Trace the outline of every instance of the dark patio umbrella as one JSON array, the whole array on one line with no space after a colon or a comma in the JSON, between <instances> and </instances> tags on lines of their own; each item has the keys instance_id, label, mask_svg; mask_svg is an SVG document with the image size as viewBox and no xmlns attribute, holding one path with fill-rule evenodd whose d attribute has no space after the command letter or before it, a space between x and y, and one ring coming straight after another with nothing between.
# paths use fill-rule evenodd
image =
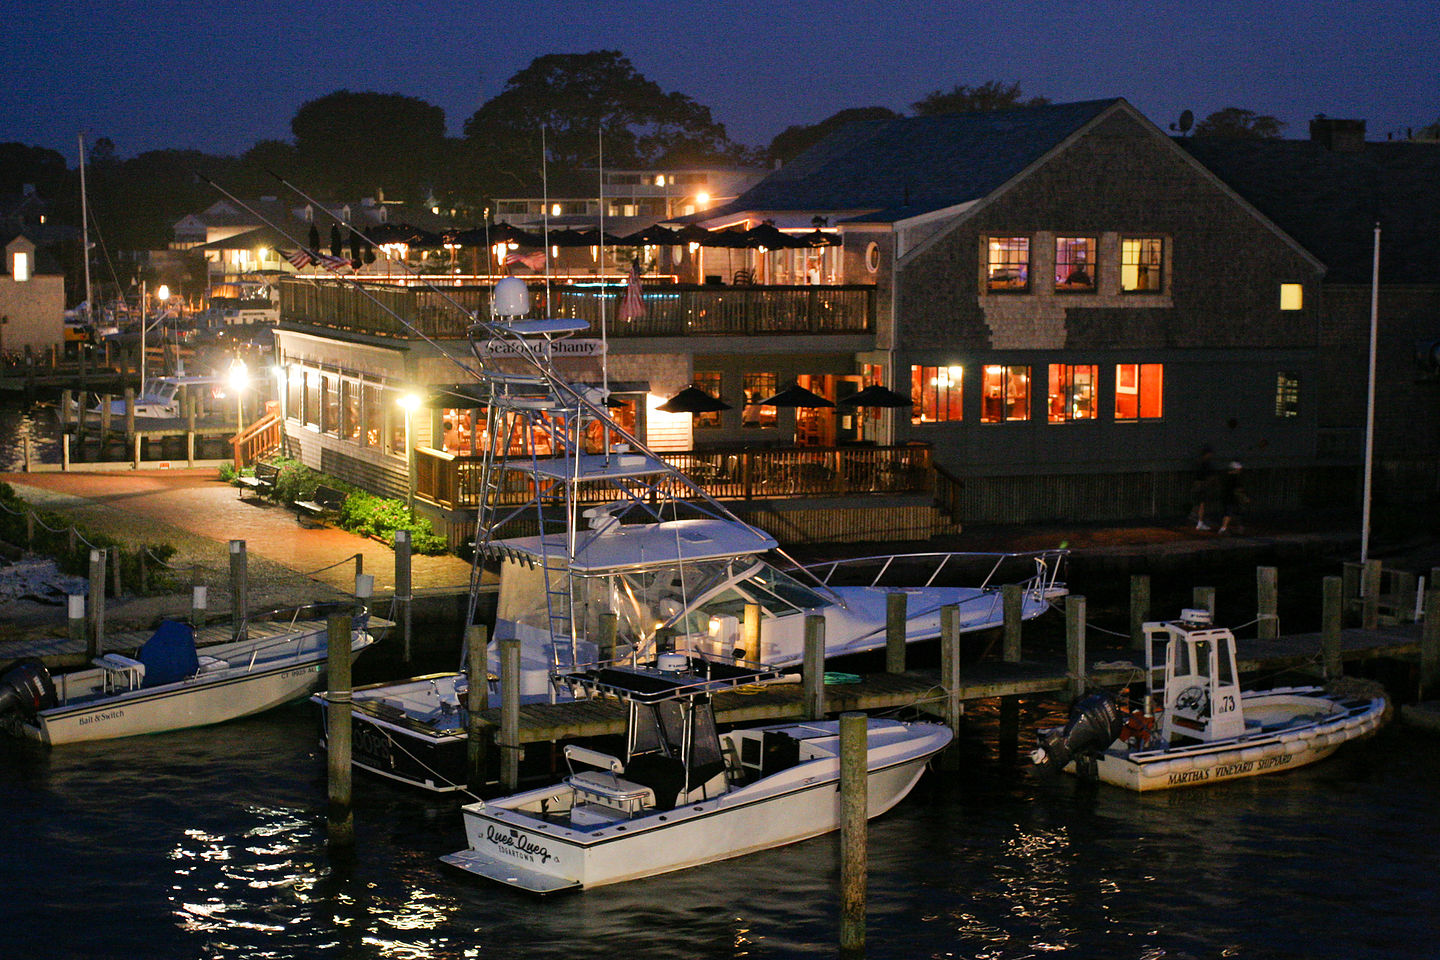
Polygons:
<instances>
[{"instance_id":1,"label":"dark patio umbrella","mask_svg":"<svg viewBox=\"0 0 1440 960\"><path fill-rule=\"evenodd\" d=\"M352 261L358 264L362 259L362 242L359 235L353 228L349 228L349 238L350 256Z\"/></svg>"},{"instance_id":2,"label":"dark patio umbrella","mask_svg":"<svg viewBox=\"0 0 1440 960\"><path fill-rule=\"evenodd\" d=\"M482 224L450 235L451 242L467 246L492 246L498 243L515 243L522 246L540 247L545 245L545 239L539 234L530 232L506 223L494 223L487 226Z\"/></svg>"},{"instance_id":3,"label":"dark patio umbrella","mask_svg":"<svg viewBox=\"0 0 1440 960\"><path fill-rule=\"evenodd\" d=\"M330 235L330 254L334 257L339 257L343 256L343 251L342 240L338 225L332 224Z\"/></svg>"},{"instance_id":4,"label":"dark patio umbrella","mask_svg":"<svg viewBox=\"0 0 1440 960\"><path fill-rule=\"evenodd\" d=\"M840 406L895 408L909 407L913 405L911 398L878 384L872 384L854 394L839 401Z\"/></svg>"},{"instance_id":5,"label":"dark patio umbrella","mask_svg":"<svg viewBox=\"0 0 1440 960\"><path fill-rule=\"evenodd\" d=\"M809 390L794 383L770 398L760 401L760 406L771 406L793 408L805 407L812 408L835 407L833 402Z\"/></svg>"},{"instance_id":6,"label":"dark patio umbrella","mask_svg":"<svg viewBox=\"0 0 1440 960\"><path fill-rule=\"evenodd\" d=\"M597 229L580 230L566 229L552 232L545 239L549 245L564 248L580 248L594 246L613 246L622 242L610 234L603 234Z\"/></svg>"},{"instance_id":7,"label":"dark patio umbrella","mask_svg":"<svg viewBox=\"0 0 1440 960\"><path fill-rule=\"evenodd\" d=\"M626 236L616 242L620 245L632 246L651 245L663 246L680 244L679 232L654 224L641 230Z\"/></svg>"},{"instance_id":8,"label":"dark patio umbrella","mask_svg":"<svg viewBox=\"0 0 1440 960\"><path fill-rule=\"evenodd\" d=\"M795 237L791 237L797 246L815 248L831 246L839 246L843 244L842 238L838 234L824 231L818 229L813 232Z\"/></svg>"},{"instance_id":9,"label":"dark patio umbrella","mask_svg":"<svg viewBox=\"0 0 1440 960\"><path fill-rule=\"evenodd\" d=\"M378 245L391 244L406 244L410 246L440 247L442 241L440 236L403 223L382 223L369 228L364 232L371 242Z\"/></svg>"},{"instance_id":10,"label":"dark patio umbrella","mask_svg":"<svg viewBox=\"0 0 1440 960\"><path fill-rule=\"evenodd\" d=\"M665 402L658 405L656 409L672 413L699 413L716 412L731 409L731 405L692 385L687 387Z\"/></svg>"},{"instance_id":11,"label":"dark patio umbrella","mask_svg":"<svg viewBox=\"0 0 1440 960\"><path fill-rule=\"evenodd\" d=\"M312 222L309 229L308 236L308 245L311 250L318 250L320 243L320 237L317 225Z\"/></svg>"},{"instance_id":12,"label":"dark patio umbrella","mask_svg":"<svg viewBox=\"0 0 1440 960\"><path fill-rule=\"evenodd\" d=\"M763 247L773 250L785 249L795 247L799 245L794 239L781 231L772 224L763 223L745 232L744 237L745 241L744 246L751 248Z\"/></svg>"},{"instance_id":13,"label":"dark patio umbrella","mask_svg":"<svg viewBox=\"0 0 1440 960\"><path fill-rule=\"evenodd\" d=\"M711 235L711 231L703 227L693 224L682 227L676 234L676 242L684 244L695 243L704 245Z\"/></svg>"},{"instance_id":14,"label":"dark patio umbrella","mask_svg":"<svg viewBox=\"0 0 1440 960\"><path fill-rule=\"evenodd\" d=\"M748 246L747 231L737 226L719 230L708 231L706 237L699 241L703 247L737 248L744 248Z\"/></svg>"}]
</instances>

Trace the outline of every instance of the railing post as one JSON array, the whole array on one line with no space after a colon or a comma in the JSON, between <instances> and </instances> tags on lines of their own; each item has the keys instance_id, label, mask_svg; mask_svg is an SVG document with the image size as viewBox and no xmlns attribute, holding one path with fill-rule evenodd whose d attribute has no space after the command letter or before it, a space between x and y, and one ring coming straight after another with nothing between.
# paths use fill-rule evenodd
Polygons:
<instances>
[{"instance_id":1,"label":"railing post","mask_svg":"<svg viewBox=\"0 0 1440 960\"><path fill-rule=\"evenodd\" d=\"M944 720L958 739L960 724L965 710L961 696L961 632L959 628L959 609L956 604L942 606L940 613L941 634L940 638L941 650L940 683L944 699L943 706ZM944 769L950 770L959 769L959 750L947 750L941 756L941 764Z\"/></svg>"}]
</instances>

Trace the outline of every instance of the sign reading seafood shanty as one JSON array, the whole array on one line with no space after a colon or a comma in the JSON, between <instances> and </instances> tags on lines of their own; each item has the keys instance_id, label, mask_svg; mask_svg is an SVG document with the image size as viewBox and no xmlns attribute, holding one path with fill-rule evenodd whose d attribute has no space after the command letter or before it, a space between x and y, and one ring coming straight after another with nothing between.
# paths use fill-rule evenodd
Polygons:
<instances>
[{"instance_id":1,"label":"sign reading seafood shanty","mask_svg":"<svg viewBox=\"0 0 1440 960\"><path fill-rule=\"evenodd\" d=\"M607 345L605 341L597 339L566 339L540 342L529 341L523 344L516 342L497 340L476 343L476 350L480 355L493 358L516 357L525 355L529 351L534 351L547 358L553 359L600 356L607 352Z\"/></svg>"}]
</instances>

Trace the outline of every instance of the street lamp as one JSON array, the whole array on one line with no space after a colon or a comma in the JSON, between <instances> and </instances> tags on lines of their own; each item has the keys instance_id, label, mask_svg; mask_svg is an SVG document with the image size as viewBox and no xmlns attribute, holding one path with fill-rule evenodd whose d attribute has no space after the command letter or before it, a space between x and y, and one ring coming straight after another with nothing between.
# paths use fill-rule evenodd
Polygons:
<instances>
[{"instance_id":1,"label":"street lamp","mask_svg":"<svg viewBox=\"0 0 1440 960\"><path fill-rule=\"evenodd\" d=\"M250 379L247 367L243 359L237 356L233 359L229 368L227 377L228 385L236 400L237 418L237 436L243 429L243 392L249 385Z\"/></svg>"},{"instance_id":2,"label":"street lamp","mask_svg":"<svg viewBox=\"0 0 1440 960\"><path fill-rule=\"evenodd\" d=\"M414 514L414 500L417 482L412 429L413 412L419 407L421 399L416 393L406 393L399 397L397 402L404 411L405 421L405 450L407 469L407 508L412 518Z\"/></svg>"}]
</instances>

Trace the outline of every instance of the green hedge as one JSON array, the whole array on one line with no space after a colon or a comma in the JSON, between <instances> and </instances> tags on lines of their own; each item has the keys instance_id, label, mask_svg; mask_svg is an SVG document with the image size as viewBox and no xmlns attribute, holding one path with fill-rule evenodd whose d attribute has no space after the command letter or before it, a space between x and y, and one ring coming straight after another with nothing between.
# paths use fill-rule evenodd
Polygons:
<instances>
[{"instance_id":1,"label":"green hedge","mask_svg":"<svg viewBox=\"0 0 1440 960\"><path fill-rule=\"evenodd\" d=\"M322 484L336 488L347 495L338 516L338 525L343 529L361 536L373 536L393 545L394 531L402 529L410 531L412 552L425 555L438 555L448 552L448 544L444 538L436 534L429 518L412 518L404 501L375 495L350 484L314 470L294 458L278 457L268 461L278 469L274 489L268 496L276 502L287 504L310 498L317 486ZM233 468L227 478L222 467L222 479L233 481Z\"/></svg>"}]
</instances>

